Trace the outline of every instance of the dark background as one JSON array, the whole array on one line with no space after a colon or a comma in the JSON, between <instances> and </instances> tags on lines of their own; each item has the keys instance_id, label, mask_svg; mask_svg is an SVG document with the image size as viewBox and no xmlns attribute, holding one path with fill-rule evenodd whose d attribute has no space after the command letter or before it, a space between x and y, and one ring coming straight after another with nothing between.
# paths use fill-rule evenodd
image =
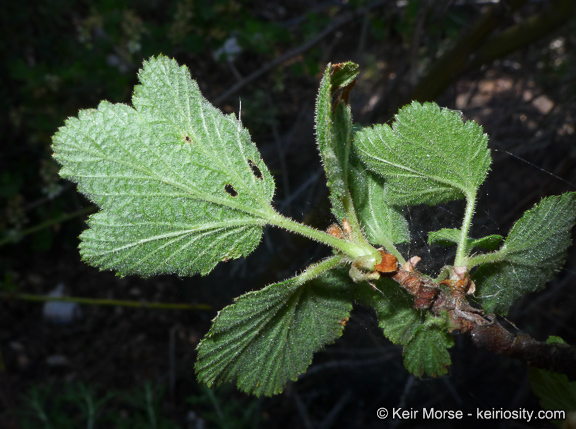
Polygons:
<instances>
[{"instance_id":1,"label":"dark background","mask_svg":"<svg viewBox=\"0 0 576 429\"><path fill-rule=\"evenodd\" d=\"M352 97L354 120L364 125L389 120L400 105L412 100L433 100L481 123L489 136L494 162L480 199L472 235L506 234L514 221L543 197L576 189L576 77L574 1L570 0L499 1L248 1L55 1L5 2L0 15L1 52L0 82L0 428L83 427L95 420L96 427L157 428L243 427L368 428L417 426L417 421L381 421L376 418L377 407L474 411L478 409L539 409L523 364L475 348L465 336L456 338L449 375L439 379L414 379L402 367L401 350L384 339L370 310L357 307L342 339L319 354L306 374L277 397L255 399L227 386L211 391L197 384L194 375L195 349L217 311L242 293L289 276L327 253L324 247L270 228L258 250L249 258L220 265L209 277L119 278L80 262L77 239L92 208L71 183L58 179L58 166L51 158L51 135L81 108L95 108L100 100L129 103L137 72L144 58L162 53L189 67L207 99L226 112L238 112L241 99L243 120L277 181L276 205L282 213L324 229L332 222L324 176L314 141L313 118L315 97L320 75L328 62L356 61L363 71ZM545 290L520 301L508 316L519 328L542 340L553 334L575 343L575 257L571 250L565 267ZM61 284L68 296L141 302L205 304L211 310L173 310L82 304L78 318L58 323L43 316L44 304L30 299L44 296ZM447 260L441 249L424 246L426 231L458 222L461 206L452 203L435 210L412 208L409 219L415 230L409 253L423 256L423 266L435 271ZM542 427L542 423L468 421L467 425L481 427ZM218 49L235 39L238 49L236 56L216 55ZM451 427L451 421L427 422L421 426Z\"/></svg>"}]
</instances>

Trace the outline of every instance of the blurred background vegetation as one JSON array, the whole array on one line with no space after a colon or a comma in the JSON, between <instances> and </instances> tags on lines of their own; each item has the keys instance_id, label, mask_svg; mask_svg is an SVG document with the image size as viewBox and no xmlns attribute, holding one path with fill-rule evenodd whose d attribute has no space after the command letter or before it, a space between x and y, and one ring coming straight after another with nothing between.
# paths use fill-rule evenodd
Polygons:
<instances>
[{"instance_id":1,"label":"blurred background vegetation","mask_svg":"<svg viewBox=\"0 0 576 429\"><path fill-rule=\"evenodd\" d=\"M281 212L323 229L331 223L324 177L314 143L313 114L319 75L328 62L356 61L363 71L352 100L355 120L365 125L390 119L399 106L411 100L434 100L480 122L490 136L494 162L477 215L474 234L506 233L515 220L543 196L576 189L576 50L575 3L571 0L424 0L274 1L194 0L86 1L56 0L4 3L0 17L2 67L0 71L0 326L0 428L37 427L191 427L381 427L374 414L379 406L454 409L538 407L521 364L474 349L466 338L457 338L450 375L440 380L416 380L402 370L401 350L384 340L370 311L357 307L342 341L324 351L298 383L289 385L283 395L269 399L252 399L228 387L210 391L196 384L193 372L196 346L217 311L244 292L288 276L326 253L324 248L270 229L260 247L250 258L223 264L209 278L119 278L82 264L76 246L86 218L95 208L58 176L58 165L51 159L51 137L66 118L103 100L128 103L142 60L162 52L188 66L207 99L226 112L242 112L242 119L275 177L278 188L275 203ZM573 250L564 269L548 289L520 303L509 318L521 328L542 340L552 333L576 343L573 284L576 270ZM425 256L429 268L438 269L447 258L439 249L427 247L424 232L458 220L458 204L451 204L434 215L420 207L406 213L416 230L408 252ZM141 302L203 304L202 308L183 310L94 306L52 308L25 298L46 296L58 286L69 296Z\"/></svg>"}]
</instances>

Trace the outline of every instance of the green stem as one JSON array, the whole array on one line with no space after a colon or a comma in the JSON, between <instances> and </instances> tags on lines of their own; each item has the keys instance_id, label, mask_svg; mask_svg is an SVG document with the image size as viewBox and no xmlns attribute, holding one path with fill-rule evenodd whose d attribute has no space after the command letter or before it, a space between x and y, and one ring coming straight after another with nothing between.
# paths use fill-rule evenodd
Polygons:
<instances>
[{"instance_id":1,"label":"green stem","mask_svg":"<svg viewBox=\"0 0 576 429\"><path fill-rule=\"evenodd\" d=\"M366 241L362 242L358 239L354 241L349 241L335 237L325 232L297 222L296 222L277 213L268 220L270 224L304 236L327 245L345 254L353 260L360 257L373 256L375 265L382 259L380 253Z\"/></svg>"},{"instance_id":2,"label":"green stem","mask_svg":"<svg viewBox=\"0 0 576 429\"><path fill-rule=\"evenodd\" d=\"M7 299L15 299L40 302L54 301L67 302L72 302L80 304L101 305L131 307L148 308L179 310L211 310L214 308L210 305L204 304L190 304L154 303L135 301L130 301L107 299L100 299L73 297L65 297L67 296L58 297L41 295L25 294L1 293L0 298Z\"/></svg>"},{"instance_id":3,"label":"green stem","mask_svg":"<svg viewBox=\"0 0 576 429\"><path fill-rule=\"evenodd\" d=\"M302 284L317 277L323 273L332 269L342 264L342 260L344 259L343 255L335 255L318 262L307 267L306 270L297 276L298 282Z\"/></svg>"},{"instance_id":4,"label":"green stem","mask_svg":"<svg viewBox=\"0 0 576 429\"><path fill-rule=\"evenodd\" d=\"M476 198L476 189L474 192L466 194L466 206L464 218L462 226L455 259L454 266L466 266L468 263L467 258L468 256L466 248L466 244L475 208Z\"/></svg>"},{"instance_id":5,"label":"green stem","mask_svg":"<svg viewBox=\"0 0 576 429\"><path fill-rule=\"evenodd\" d=\"M469 268L473 268L473 267L490 263L495 263L504 260L506 255L503 248L498 251L490 253L482 254L474 256L468 259L467 264Z\"/></svg>"}]
</instances>

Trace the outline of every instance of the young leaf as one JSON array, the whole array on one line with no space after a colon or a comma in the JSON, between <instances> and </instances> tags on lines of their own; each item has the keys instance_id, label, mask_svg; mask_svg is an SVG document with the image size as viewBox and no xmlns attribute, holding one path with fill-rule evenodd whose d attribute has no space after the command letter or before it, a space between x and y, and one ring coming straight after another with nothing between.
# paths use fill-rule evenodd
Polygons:
<instances>
[{"instance_id":1,"label":"young leaf","mask_svg":"<svg viewBox=\"0 0 576 429\"><path fill-rule=\"evenodd\" d=\"M359 72L356 63L344 63L335 65L328 65L320 84L316 107L316 130L318 147L325 167L333 213L339 221L350 216L351 204L348 187L348 180L352 130L351 113L347 101L348 94L354 84L355 79ZM333 96L337 97L333 105Z\"/></svg>"},{"instance_id":2,"label":"young leaf","mask_svg":"<svg viewBox=\"0 0 576 429\"><path fill-rule=\"evenodd\" d=\"M81 110L77 118L70 118L54 137L54 156L62 165L60 175L77 183L80 190L102 209L87 222L90 228L82 234L80 249L84 260L103 269L114 269L122 275L135 273L145 276L164 273L177 273L183 276L198 273L207 274L221 260L236 258L249 254L259 243L266 220L275 213L270 204L274 191L274 183L247 131L233 115L224 115L204 99L187 68L162 55L145 62L139 74L140 85L136 86L133 98L134 108L121 104L101 103L97 110Z\"/></svg>"},{"instance_id":3,"label":"young leaf","mask_svg":"<svg viewBox=\"0 0 576 429\"><path fill-rule=\"evenodd\" d=\"M441 108L432 103L421 104L414 102L400 110L392 127L385 125L376 125L371 128L366 128L355 134L354 148L368 168L386 178L388 202L399 205L410 204L424 204L433 205L473 195L486 177L491 160L487 144L488 139L479 125L472 121L464 123L459 112Z\"/></svg>"},{"instance_id":4,"label":"young leaf","mask_svg":"<svg viewBox=\"0 0 576 429\"><path fill-rule=\"evenodd\" d=\"M571 245L570 231L576 219L576 192L544 198L540 203L526 213L514 225L500 250L493 254L479 256L478 261L484 256L490 256L494 262L480 266L473 276L477 291L483 302L485 309L505 315L511 305L523 295L543 288L546 282L551 280L564 263L567 248Z\"/></svg>"},{"instance_id":5,"label":"young leaf","mask_svg":"<svg viewBox=\"0 0 576 429\"><path fill-rule=\"evenodd\" d=\"M371 243L381 245L393 251L395 243L410 241L407 223L401 214L386 203L383 194L384 181L366 171L352 150L352 137L354 130L348 98L358 73L358 65L348 62L327 67L320 85L316 109L316 125L318 146L324 163L330 191L330 199L334 216L341 222L345 219L359 232L361 227Z\"/></svg>"},{"instance_id":6,"label":"young leaf","mask_svg":"<svg viewBox=\"0 0 576 429\"><path fill-rule=\"evenodd\" d=\"M435 243L444 246L448 246L458 244L461 233L459 229L449 228L444 228L440 230L431 232L428 235L428 243L431 244ZM502 236L494 234L478 239L467 237L466 242L466 255L474 248L479 248L492 251L497 249L503 240Z\"/></svg>"},{"instance_id":7,"label":"young leaf","mask_svg":"<svg viewBox=\"0 0 576 429\"><path fill-rule=\"evenodd\" d=\"M403 355L405 368L414 375L421 377L425 374L432 376L439 376L447 374L447 368L451 362L450 355L448 351L454 344L454 340L443 325L443 319L428 315L426 322L417 329L412 338L404 347Z\"/></svg>"},{"instance_id":8,"label":"young leaf","mask_svg":"<svg viewBox=\"0 0 576 429\"><path fill-rule=\"evenodd\" d=\"M428 244L436 244L444 246L448 246L458 244L460 238L461 232L459 229L451 228L444 228L437 231L433 231L428 234ZM468 254L472 248L473 239L467 236L466 243L466 254Z\"/></svg>"},{"instance_id":9,"label":"young leaf","mask_svg":"<svg viewBox=\"0 0 576 429\"><path fill-rule=\"evenodd\" d=\"M324 272L338 265L342 257L334 257L309 268L303 274L283 282L271 285L259 291L249 293L238 298L235 303L223 309L216 318L209 332L198 347L198 359L196 370L199 380L211 386L236 380L239 390L260 396L280 393L288 381L294 380L311 365L313 353L341 336L346 321L352 308L350 296L351 281L345 273L335 270ZM311 273L316 274L326 272L315 279Z\"/></svg>"}]
</instances>

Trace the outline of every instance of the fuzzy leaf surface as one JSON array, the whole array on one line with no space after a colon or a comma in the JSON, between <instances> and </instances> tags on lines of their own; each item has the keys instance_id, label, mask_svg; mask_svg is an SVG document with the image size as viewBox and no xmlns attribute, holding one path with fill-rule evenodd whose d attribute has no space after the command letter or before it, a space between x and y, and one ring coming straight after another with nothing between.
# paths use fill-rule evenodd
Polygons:
<instances>
[{"instance_id":1,"label":"fuzzy leaf surface","mask_svg":"<svg viewBox=\"0 0 576 429\"><path fill-rule=\"evenodd\" d=\"M187 68L164 56L157 56L144 63L133 97L133 108L123 104L101 103L97 109L80 111L77 118L69 118L53 139L54 157L63 165L59 175L77 183L79 190L100 207L101 211L90 217L89 228L81 236L81 253L84 260L103 269L114 269L121 275L136 274L146 276L165 273L176 273L183 276L210 272L219 261L248 255L258 244L267 218L274 212L270 205L274 190L274 182L249 134L233 115L224 115L204 99Z\"/></svg>"},{"instance_id":2,"label":"fuzzy leaf surface","mask_svg":"<svg viewBox=\"0 0 576 429\"><path fill-rule=\"evenodd\" d=\"M477 123L470 121L463 123L459 112L441 108L433 103L423 103L414 102L399 111L392 126L384 124L364 129L355 134L354 148L368 168L386 179L388 200L393 204L402 205L428 204L433 205L448 201L464 198L468 195L473 195L486 177L491 160L487 144L488 137Z\"/></svg>"},{"instance_id":3,"label":"fuzzy leaf surface","mask_svg":"<svg viewBox=\"0 0 576 429\"><path fill-rule=\"evenodd\" d=\"M506 314L510 306L524 294L536 291L544 287L545 283L551 280L564 263L567 249L572 243L570 231L574 224L576 216L576 193L572 192L558 196L545 197L533 208L524 213L523 217L515 223L503 245L494 256L497 261L480 266L473 276L478 292L487 311Z\"/></svg>"},{"instance_id":4,"label":"fuzzy leaf surface","mask_svg":"<svg viewBox=\"0 0 576 429\"><path fill-rule=\"evenodd\" d=\"M286 384L304 372L311 363L313 354L342 335L344 325L352 308L350 293L352 285L348 276L342 271L332 270L312 279L307 273L324 265L329 268L334 267L334 257L311 267L301 275L277 284L273 284L259 291L251 292L239 297L235 303L223 309L216 318L209 332L198 347L198 360L196 367L198 379L211 387L220 384L236 380L238 388L247 393L270 396L281 392Z\"/></svg>"}]
</instances>

